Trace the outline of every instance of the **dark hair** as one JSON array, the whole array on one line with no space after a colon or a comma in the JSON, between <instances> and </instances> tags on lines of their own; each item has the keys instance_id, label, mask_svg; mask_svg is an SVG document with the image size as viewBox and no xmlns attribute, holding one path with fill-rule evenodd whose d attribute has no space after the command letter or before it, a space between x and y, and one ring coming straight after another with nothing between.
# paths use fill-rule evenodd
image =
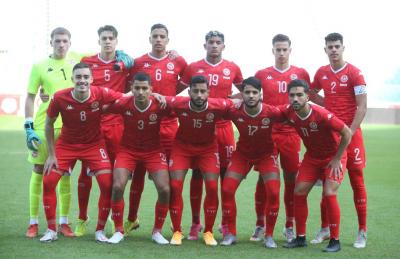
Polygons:
<instances>
[{"instance_id":1,"label":"dark hair","mask_svg":"<svg viewBox=\"0 0 400 259\"><path fill-rule=\"evenodd\" d=\"M164 24L158 23L156 24L154 24L151 28L151 32L152 32L156 29L164 29L166 32L168 36L169 32L167 28Z\"/></svg>"},{"instance_id":2,"label":"dark hair","mask_svg":"<svg viewBox=\"0 0 400 259\"><path fill-rule=\"evenodd\" d=\"M101 33L105 31L110 31L112 32L114 37L117 38L118 36L118 32L116 28L114 26L110 25L105 25L101 27L100 27L97 32L98 32L99 37Z\"/></svg>"},{"instance_id":3,"label":"dark hair","mask_svg":"<svg viewBox=\"0 0 400 259\"><path fill-rule=\"evenodd\" d=\"M241 90L243 91L246 85L249 85L255 88L259 91L261 91L262 87L261 85L261 81L257 78L253 76L249 77L244 80L243 79Z\"/></svg>"},{"instance_id":4,"label":"dark hair","mask_svg":"<svg viewBox=\"0 0 400 259\"><path fill-rule=\"evenodd\" d=\"M136 81L146 81L150 84L148 85L151 85L151 80L150 76L146 73L142 72L138 72L137 75L136 73L133 79L134 81L138 80Z\"/></svg>"},{"instance_id":5,"label":"dark hair","mask_svg":"<svg viewBox=\"0 0 400 259\"><path fill-rule=\"evenodd\" d=\"M339 33L338 33L334 32L336 33L331 33L326 36L325 39L325 45L328 42L336 41L340 41L342 45L343 43L343 36Z\"/></svg>"},{"instance_id":6,"label":"dark hair","mask_svg":"<svg viewBox=\"0 0 400 259\"><path fill-rule=\"evenodd\" d=\"M215 31L210 31L205 35L205 39L206 43L211 37L219 37L223 40L221 41L224 42L224 34L218 31L214 30Z\"/></svg>"},{"instance_id":7,"label":"dark hair","mask_svg":"<svg viewBox=\"0 0 400 259\"><path fill-rule=\"evenodd\" d=\"M296 87L302 87L304 88L304 92L306 92L306 94L309 90L309 86L307 82L303 80L297 79L293 80L288 84L288 92L290 92L290 89Z\"/></svg>"},{"instance_id":8,"label":"dark hair","mask_svg":"<svg viewBox=\"0 0 400 259\"><path fill-rule=\"evenodd\" d=\"M91 70L88 64L83 62L82 62L75 64L72 70L72 72L73 72L78 69L82 69L87 68L91 71Z\"/></svg>"},{"instance_id":9,"label":"dark hair","mask_svg":"<svg viewBox=\"0 0 400 259\"><path fill-rule=\"evenodd\" d=\"M287 35L282 34L278 34L274 36L272 40L272 42L273 46L276 42L288 42L290 47L291 45L291 41Z\"/></svg>"},{"instance_id":10,"label":"dark hair","mask_svg":"<svg viewBox=\"0 0 400 259\"><path fill-rule=\"evenodd\" d=\"M210 86L208 85L208 81L206 77L201 75L194 75L196 76L192 76L190 80L190 84L189 86L190 88L196 84L199 84L204 83L208 86L206 87Z\"/></svg>"},{"instance_id":11,"label":"dark hair","mask_svg":"<svg viewBox=\"0 0 400 259\"><path fill-rule=\"evenodd\" d=\"M55 35L67 35L69 39L71 38L71 34L66 28L62 27L58 27L54 29L51 33L51 39L53 39Z\"/></svg>"}]
</instances>

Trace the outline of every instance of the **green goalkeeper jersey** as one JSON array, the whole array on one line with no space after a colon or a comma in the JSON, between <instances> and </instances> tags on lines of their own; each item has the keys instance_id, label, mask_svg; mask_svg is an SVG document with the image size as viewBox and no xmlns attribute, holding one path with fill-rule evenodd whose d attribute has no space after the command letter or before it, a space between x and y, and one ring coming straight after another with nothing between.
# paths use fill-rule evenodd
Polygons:
<instances>
[{"instance_id":1,"label":"green goalkeeper jersey","mask_svg":"<svg viewBox=\"0 0 400 259\"><path fill-rule=\"evenodd\" d=\"M51 98L58 90L73 86L73 82L71 80L73 66L78 63L84 55L71 52L63 59L54 59L50 57L32 66L27 92L31 94L37 94L41 86L46 94L48 94ZM41 103L36 113L34 121L34 128L44 130L47 109L50 101ZM54 128L61 128L62 124L60 116L54 124Z\"/></svg>"}]
</instances>

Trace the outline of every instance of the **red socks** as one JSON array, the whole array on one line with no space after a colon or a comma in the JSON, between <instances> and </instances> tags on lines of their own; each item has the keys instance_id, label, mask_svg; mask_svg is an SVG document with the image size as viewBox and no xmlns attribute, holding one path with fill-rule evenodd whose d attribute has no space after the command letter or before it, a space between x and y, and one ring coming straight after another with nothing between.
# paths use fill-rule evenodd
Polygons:
<instances>
[{"instance_id":1,"label":"red socks","mask_svg":"<svg viewBox=\"0 0 400 259\"><path fill-rule=\"evenodd\" d=\"M96 175L96 179L98 183L100 191L100 195L98 203L98 221L97 225L96 230L103 230L107 221L108 216L110 211L111 203L112 187L113 177L112 173L104 173L106 174L102 174Z\"/></svg>"},{"instance_id":2,"label":"red socks","mask_svg":"<svg viewBox=\"0 0 400 259\"><path fill-rule=\"evenodd\" d=\"M295 184L294 182L292 183L285 183L284 196L285 211L286 215L286 220L285 227L288 228L293 228L294 216L294 192Z\"/></svg>"},{"instance_id":3,"label":"red socks","mask_svg":"<svg viewBox=\"0 0 400 259\"><path fill-rule=\"evenodd\" d=\"M296 233L297 236L304 236L306 233L306 223L308 215L307 195L298 195L294 194L294 211L295 215Z\"/></svg>"},{"instance_id":4,"label":"red socks","mask_svg":"<svg viewBox=\"0 0 400 259\"><path fill-rule=\"evenodd\" d=\"M115 230L119 232L124 233L123 224L124 203L124 199L122 199L118 201L112 201L111 205L112 207L112 219L114 222L115 226Z\"/></svg>"},{"instance_id":5,"label":"red socks","mask_svg":"<svg viewBox=\"0 0 400 259\"><path fill-rule=\"evenodd\" d=\"M49 175L44 175L43 180L43 205L49 229L56 231L56 208L57 204L56 187L61 177L62 176L58 174L53 171L51 171Z\"/></svg>"},{"instance_id":6,"label":"red socks","mask_svg":"<svg viewBox=\"0 0 400 259\"><path fill-rule=\"evenodd\" d=\"M200 214L202 198L203 186L203 178L200 171L197 169L195 169L191 171L193 174L190 183L190 200L192 215L192 224L200 224Z\"/></svg>"},{"instance_id":7,"label":"red socks","mask_svg":"<svg viewBox=\"0 0 400 259\"><path fill-rule=\"evenodd\" d=\"M337 200L337 196L335 195L328 195L330 196L325 196L324 198L326 202L327 212L329 218L330 238L333 238L337 240L339 239L340 219L340 208Z\"/></svg>"},{"instance_id":8,"label":"red socks","mask_svg":"<svg viewBox=\"0 0 400 259\"><path fill-rule=\"evenodd\" d=\"M155 218L153 232L156 231L157 231L161 232L163 225L169 209L169 205L167 204L162 204L158 202L157 201L155 208Z\"/></svg>"},{"instance_id":9,"label":"red socks","mask_svg":"<svg viewBox=\"0 0 400 259\"><path fill-rule=\"evenodd\" d=\"M362 169L358 169L360 170L350 170L348 171L351 184L353 191L353 197L355 206L357 213L359 226L359 230L363 230L366 231L367 229L367 197L365 185L363 176L363 172Z\"/></svg>"},{"instance_id":10,"label":"red socks","mask_svg":"<svg viewBox=\"0 0 400 259\"><path fill-rule=\"evenodd\" d=\"M213 232L213 228L215 221L216 216L218 209L218 180L210 179L209 180L205 180L206 194L204 202L204 206L205 224L204 233L209 232Z\"/></svg>"},{"instance_id":11,"label":"red socks","mask_svg":"<svg viewBox=\"0 0 400 259\"><path fill-rule=\"evenodd\" d=\"M265 236L272 236L278 215L279 207L279 200L280 184L280 180L271 179L266 181L265 185L266 197L266 206L265 210L266 220L266 227Z\"/></svg>"},{"instance_id":12,"label":"red socks","mask_svg":"<svg viewBox=\"0 0 400 259\"><path fill-rule=\"evenodd\" d=\"M87 218L87 210L89 201L90 193L92 185L92 181L91 177L87 175L87 169L83 166L82 165L80 176L79 174L78 183L78 194L79 214L79 219L84 220L88 219Z\"/></svg>"},{"instance_id":13,"label":"red socks","mask_svg":"<svg viewBox=\"0 0 400 259\"><path fill-rule=\"evenodd\" d=\"M139 164L136 168L133 176L130 188L129 209L128 220L132 222L134 222L137 218L137 214L139 207L142 193L144 189L146 170L143 166L144 165Z\"/></svg>"},{"instance_id":14,"label":"red socks","mask_svg":"<svg viewBox=\"0 0 400 259\"><path fill-rule=\"evenodd\" d=\"M255 209L257 218L256 225L257 226L265 227L265 219L266 195L265 189L263 181L261 177L259 177L259 178L256 185L256 191L254 196L255 202Z\"/></svg>"},{"instance_id":15,"label":"red socks","mask_svg":"<svg viewBox=\"0 0 400 259\"><path fill-rule=\"evenodd\" d=\"M225 177L223 181L222 188L222 221L226 224L228 225L229 232L234 235L236 235L236 218L237 212L236 207L235 194L240 183L240 181L234 178L229 177Z\"/></svg>"},{"instance_id":16,"label":"red socks","mask_svg":"<svg viewBox=\"0 0 400 259\"><path fill-rule=\"evenodd\" d=\"M181 224L183 205L182 191L183 189L183 183L181 180L171 179L170 182L171 191L170 206L170 214L171 220L173 227L173 231L182 231L181 228Z\"/></svg>"}]
</instances>

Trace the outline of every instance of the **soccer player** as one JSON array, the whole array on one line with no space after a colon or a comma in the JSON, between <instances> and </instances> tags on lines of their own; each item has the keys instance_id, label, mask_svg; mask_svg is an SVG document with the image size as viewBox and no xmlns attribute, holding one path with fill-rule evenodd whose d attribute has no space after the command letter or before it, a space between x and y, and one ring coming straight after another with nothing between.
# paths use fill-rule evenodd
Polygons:
<instances>
[{"instance_id":1,"label":"soccer player","mask_svg":"<svg viewBox=\"0 0 400 259\"><path fill-rule=\"evenodd\" d=\"M200 75L204 76L209 80L210 92L209 97L214 98L226 98L232 94L232 83L239 89L243 79L240 68L233 62L226 60L222 58L222 53L225 48L224 34L218 31L211 31L206 34L204 47L206 51L206 58L190 64L186 69L181 80L180 91L188 87L191 76ZM232 153L235 148L234 134L231 121L223 120L217 122L217 132L218 148L220 160L220 167L221 183ZM203 185L203 181L202 174L197 170L193 170L190 186L190 196L192 212L192 224L188 238L190 240L198 240L198 233L202 230L202 226L200 222L200 213ZM222 230L224 230L224 222L221 222Z\"/></svg>"},{"instance_id":2,"label":"soccer player","mask_svg":"<svg viewBox=\"0 0 400 259\"><path fill-rule=\"evenodd\" d=\"M241 182L246 176L252 167L256 166L264 183L265 189L266 209L266 220L265 247L270 248L278 247L272 237L279 209L279 200L280 182L279 169L277 163L277 155L272 136L272 126L275 121L283 121L284 117L278 108L262 103L262 89L261 82L255 77L249 77L243 81L242 91L243 103L240 109L232 108L227 115L235 124L240 134L236 149L233 154L223 182L222 191L222 210L224 221L228 226L228 233L224 235L221 245L231 245L236 242L236 207L235 194Z\"/></svg>"},{"instance_id":3,"label":"soccer player","mask_svg":"<svg viewBox=\"0 0 400 259\"><path fill-rule=\"evenodd\" d=\"M106 242L107 238L104 233L104 229L110 209L112 182L112 176L110 168L110 161L105 147L105 143L100 130L101 117L103 105L110 103L123 96L121 93L113 91L107 88L91 86L93 79L91 71L88 65L84 63L78 63L73 68L72 80L74 84L74 88L68 88L58 91L54 96L47 111L46 126L46 135L48 155L44 168L45 175L43 179L43 204L48 225L48 229L40 241L45 242L49 242L57 240L57 233L55 227L55 213L57 202L55 188L62 175L71 173L75 164L78 159L94 173L98 182L100 190L100 194L98 206L98 223L96 228L95 237L96 241L102 242ZM55 145L54 134L54 124L59 114L61 114L63 124L60 136Z\"/></svg>"},{"instance_id":4,"label":"soccer player","mask_svg":"<svg viewBox=\"0 0 400 259\"><path fill-rule=\"evenodd\" d=\"M167 27L162 24L154 24L150 30L150 34L149 41L151 45L151 52L145 54L140 57L135 59L135 64L130 71L131 77L135 76L139 72L147 73L151 78L152 86L152 92L165 96L175 96L177 92L177 87L179 79L182 75L187 64L184 58L180 56L176 57L166 50L169 39L169 32ZM139 227L139 221L137 214L144 186L145 178L145 170L141 168L136 170L133 176L130 191L130 201L128 218L124 225L126 236L132 229ZM177 118L173 116L163 117L161 122L160 133L162 146L169 160L172 146L178 127Z\"/></svg>"},{"instance_id":5,"label":"soccer player","mask_svg":"<svg viewBox=\"0 0 400 259\"><path fill-rule=\"evenodd\" d=\"M162 236L161 232L164 221L169 209L170 190L169 183L169 177L167 159L160 142L160 126L162 118L169 115L169 109L162 109L151 95L151 87L149 75L140 72L135 75L133 83L131 87L133 96L122 99L118 101L109 107L108 112L123 114L125 127L120 150L118 153L113 173L112 212L112 217L115 223L116 232L108 242L115 244L123 240L124 234L123 222L124 204L123 194L129 176L135 169L138 164L143 164L145 169L149 172L158 192L158 199L155 208L155 219L152 236L152 240L159 244L168 244L169 242Z\"/></svg>"},{"instance_id":6,"label":"soccer player","mask_svg":"<svg viewBox=\"0 0 400 259\"><path fill-rule=\"evenodd\" d=\"M29 154L28 161L33 164L33 168L30 181L29 193L30 207L30 225L25 236L32 238L38 236L38 216L39 202L42 189L43 167L48 154L46 147L45 132L44 134L46 113L49 103L47 102L42 102L33 121L34 107L34 103L36 95L40 89L45 95L53 96L56 91L70 86L72 84L71 79L72 66L80 61L81 56L75 53L67 53L71 44L71 34L66 28L58 27L51 32L51 37L50 44L53 49L52 54L47 58L32 66L27 92L25 104L25 125L27 146L29 150ZM74 235L69 225L68 216L71 198L70 183L70 176L62 176L58 190L60 199L60 209L59 232L68 237L72 237ZM59 136L62 123L59 118L54 124L55 132L55 140Z\"/></svg>"},{"instance_id":7,"label":"soccer player","mask_svg":"<svg viewBox=\"0 0 400 259\"><path fill-rule=\"evenodd\" d=\"M313 186L318 179L322 178L324 183L323 188L323 193L327 206L329 219L330 237L330 241L327 247L322 251L329 252L336 252L340 250L339 234L340 218L340 208L337 199L337 193L344 176L346 160L346 148L351 139L351 131L344 123L329 111L317 105L308 103L309 84L302 80L297 79L292 81L288 84L288 88L290 105L283 110L290 124L294 126L299 135L302 139L306 149L296 180L294 195L294 206L296 230L297 237L283 246L287 248L303 247L307 245L306 240L306 223L308 214L307 197Z\"/></svg>"},{"instance_id":8,"label":"soccer player","mask_svg":"<svg viewBox=\"0 0 400 259\"><path fill-rule=\"evenodd\" d=\"M367 241L367 197L363 174L366 163L365 149L363 141L363 137L360 125L366 113L367 107L367 95L366 84L362 72L357 68L344 60L343 53L345 48L343 44L343 36L338 33L330 33L325 38L325 51L329 59L330 64L322 67L316 72L312 86L313 93L317 93L322 89L324 93L324 98L316 94L311 95L313 101L325 106L325 108L331 111L351 129L352 139L347 149L348 160L346 166L348 170L350 181L353 191L353 198L358 217L359 230L356 240L353 245L356 248L365 248ZM328 217L326 213L326 201L322 200L321 205L321 212L322 224L321 229L314 241L318 243L322 242L329 234L328 223Z\"/></svg>"},{"instance_id":9,"label":"soccer player","mask_svg":"<svg viewBox=\"0 0 400 259\"><path fill-rule=\"evenodd\" d=\"M181 227L181 222L183 206L182 192L184 179L189 168L199 168L205 181L206 195L204 203L205 225L203 239L207 245L215 246L217 243L213 235L213 227L218 207L218 181L220 166L218 152L218 146L216 138L216 123L223 118L227 111L232 105L231 100L215 98L208 99L210 88L206 77L200 75L191 77L189 89L189 97L174 97L167 101L179 119L179 126L174 144L172 149L169 167L170 173L171 196L170 205L170 213L174 234L169 244L176 245L181 245L183 237Z\"/></svg>"},{"instance_id":10,"label":"soccer player","mask_svg":"<svg viewBox=\"0 0 400 259\"><path fill-rule=\"evenodd\" d=\"M288 104L288 95L287 86L290 81L296 79L301 79L310 84L310 79L309 75L305 69L290 65L289 60L291 52L291 41L288 36L281 34L276 34L272 40L272 52L275 58L275 65L258 71L254 76L261 81L263 92L263 102L273 106ZM284 194L284 199L286 219L284 234L289 242L294 238L293 223L294 218L293 203L293 196L296 176L299 164L299 156L301 145L301 140L294 128L286 124L280 123L273 124L272 136L277 148L280 159L280 164L283 171L284 185L285 183ZM264 232L265 218L264 212L265 208L265 195L264 184L260 175L257 185L255 195L255 205L257 217L255 230L250 239L252 241L260 241Z\"/></svg>"},{"instance_id":11,"label":"soccer player","mask_svg":"<svg viewBox=\"0 0 400 259\"><path fill-rule=\"evenodd\" d=\"M133 60L127 55L121 51L115 50L118 43L118 31L113 25L106 25L99 28L97 32L99 37L100 53L82 58L82 62L88 64L92 71L93 81L92 85L108 88L118 92L125 93L128 81L129 69L133 64ZM122 116L115 114L104 114L102 117L101 130L104 137L108 154L112 165L114 164L115 159L122 136L124 126ZM89 220L87 214L87 210L92 182L90 175L85 165L83 165L81 171L78 181L78 191L79 213L76 227L74 232L76 236L81 236L85 234L87 225Z\"/></svg>"}]
</instances>

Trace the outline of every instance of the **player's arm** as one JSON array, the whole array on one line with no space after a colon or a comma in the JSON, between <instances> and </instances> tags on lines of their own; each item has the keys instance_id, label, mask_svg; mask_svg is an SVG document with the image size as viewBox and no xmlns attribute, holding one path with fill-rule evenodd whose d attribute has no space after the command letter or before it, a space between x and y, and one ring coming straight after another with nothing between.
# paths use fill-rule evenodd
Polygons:
<instances>
[{"instance_id":1,"label":"player's arm","mask_svg":"<svg viewBox=\"0 0 400 259\"><path fill-rule=\"evenodd\" d=\"M310 99L312 102L321 106L324 106L324 97L320 95L318 90L316 89L310 89L309 91L309 95Z\"/></svg>"},{"instance_id":2,"label":"player's arm","mask_svg":"<svg viewBox=\"0 0 400 259\"><path fill-rule=\"evenodd\" d=\"M335 175L334 176L334 179L339 179L340 173L345 169L341 167L341 159L347 147L351 140L352 134L350 128L345 125L344 125L342 129L343 130L340 130L341 139L339 144L338 149L333 159L329 162L328 167L332 168L331 169L331 174Z\"/></svg>"},{"instance_id":3,"label":"player's arm","mask_svg":"<svg viewBox=\"0 0 400 259\"><path fill-rule=\"evenodd\" d=\"M176 89L176 95L180 94L181 92L185 90L188 86L189 85L187 85L181 81L180 81L177 86Z\"/></svg>"},{"instance_id":4,"label":"player's arm","mask_svg":"<svg viewBox=\"0 0 400 259\"><path fill-rule=\"evenodd\" d=\"M357 109L354 118L350 127L352 134L354 134L359 127L364 118L367 111L367 94L365 91L365 85L361 86L358 86L354 89L359 88L359 91L355 90L356 92L356 96L355 94Z\"/></svg>"},{"instance_id":5,"label":"player's arm","mask_svg":"<svg viewBox=\"0 0 400 259\"><path fill-rule=\"evenodd\" d=\"M57 117L51 117L47 116L46 118L45 127L45 135L47 143L48 157L45 163L44 168L44 174L47 175L51 172L52 168L58 168L57 157L56 159L54 144L55 143L54 138L54 122L56 121Z\"/></svg>"}]
</instances>

